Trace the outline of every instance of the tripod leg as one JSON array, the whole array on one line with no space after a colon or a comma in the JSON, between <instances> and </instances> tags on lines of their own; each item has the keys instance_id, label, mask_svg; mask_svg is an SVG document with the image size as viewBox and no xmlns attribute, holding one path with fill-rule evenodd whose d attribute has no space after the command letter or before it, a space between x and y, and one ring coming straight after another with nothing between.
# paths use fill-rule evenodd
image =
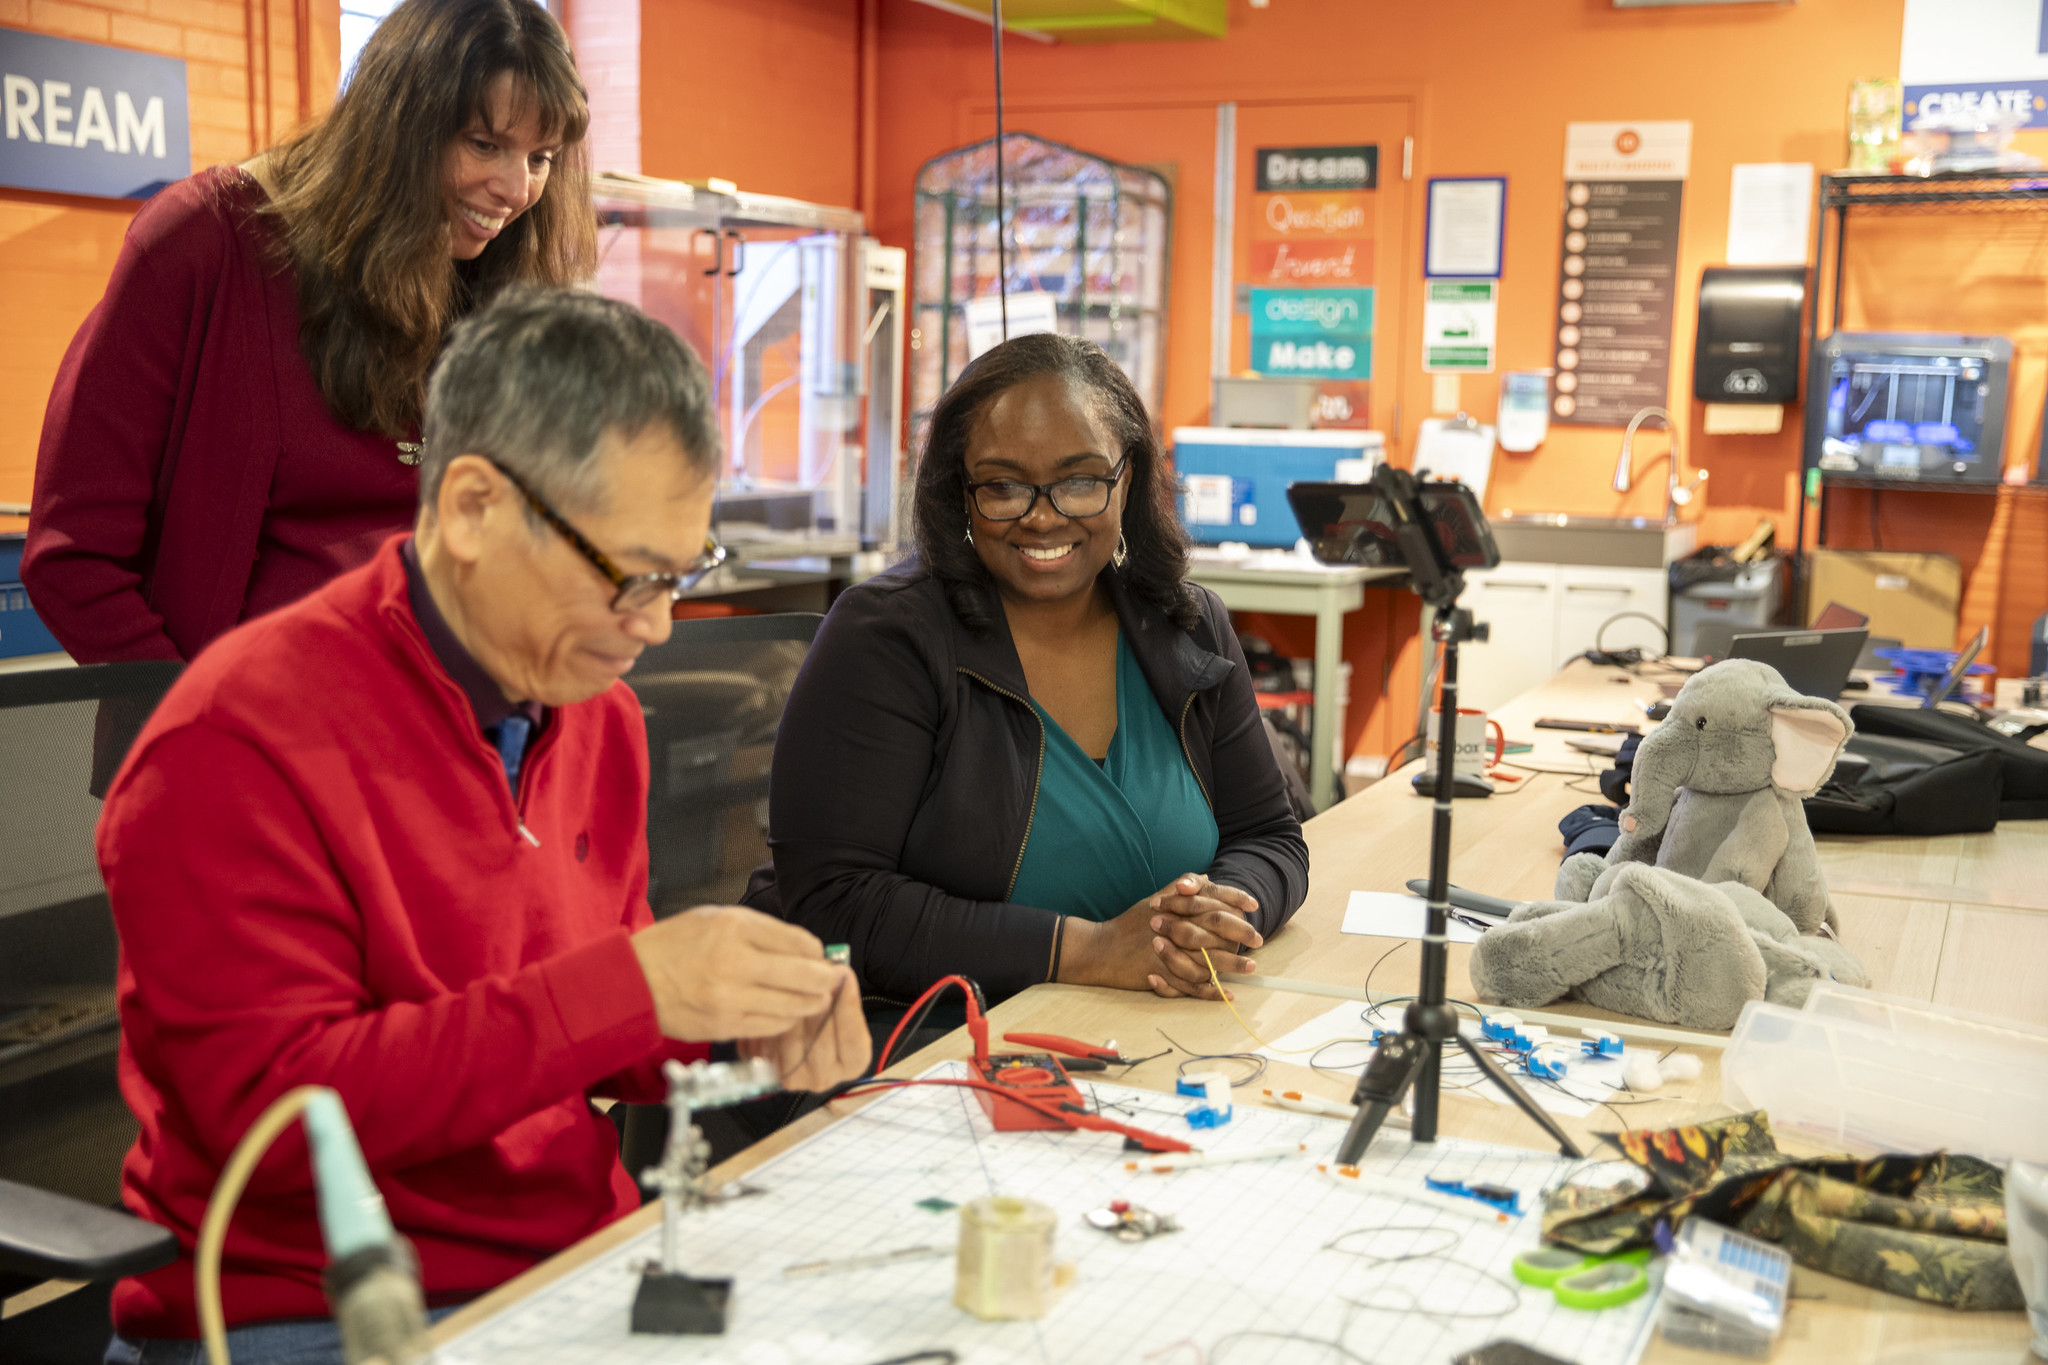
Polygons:
<instances>
[{"instance_id":1,"label":"tripod leg","mask_svg":"<svg viewBox=\"0 0 2048 1365\"><path fill-rule=\"evenodd\" d=\"M1355 1166L1390 1111L1400 1104L1415 1082L1427 1058L1437 1050L1418 1035L1403 1032L1385 1039L1363 1071L1352 1096L1358 1109L1337 1153L1338 1165Z\"/></svg>"},{"instance_id":2,"label":"tripod leg","mask_svg":"<svg viewBox=\"0 0 2048 1365\"><path fill-rule=\"evenodd\" d=\"M1470 1038L1460 1034L1455 1039L1480 1068L1483 1074L1535 1123L1555 1141L1562 1155L1583 1159L1586 1155L1552 1117L1537 1104L1488 1053Z\"/></svg>"}]
</instances>

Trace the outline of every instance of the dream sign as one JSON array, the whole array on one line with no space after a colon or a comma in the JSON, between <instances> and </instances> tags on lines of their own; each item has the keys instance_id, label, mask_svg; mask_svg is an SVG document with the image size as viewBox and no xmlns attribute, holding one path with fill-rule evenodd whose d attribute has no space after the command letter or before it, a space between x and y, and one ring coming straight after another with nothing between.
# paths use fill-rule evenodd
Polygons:
<instances>
[{"instance_id":1,"label":"dream sign","mask_svg":"<svg viewBox=\"0 0 2048 1365\"><path fill-rule=\"evenodd\" d=\"M0 127L0 186L103 197L143 198L192 173L186 71L183 60L0 28Z\"/></svg>"}]
</instances>

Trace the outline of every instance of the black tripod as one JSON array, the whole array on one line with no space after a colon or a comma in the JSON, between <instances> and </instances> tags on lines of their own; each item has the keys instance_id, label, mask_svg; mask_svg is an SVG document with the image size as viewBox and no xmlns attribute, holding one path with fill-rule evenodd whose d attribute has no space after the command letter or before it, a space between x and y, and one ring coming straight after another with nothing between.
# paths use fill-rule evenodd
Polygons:
<instances>
[{"instance_id":1,"label":"black tripod","mask_svg":"<svg viewBox=\"0 0 2048 1365\"><path fill-rule=\"evenodd\" d=\"M1480 1046L1460 1032L1457 1013L1446 1001L1449 864L1456 745L1458 649L1462 641L1487 639L1487 629L1456 603L1465 583L1446 543L1490 541L1476 503L1461 488L1459 501L1432 497L1426 507L1421 486L1410 472L1382 466L1371 480L1392 519L1392 537L1409 569L1412 587L1433 610L1433 637L1444 646L1427 912L1419 991L1404 1013L1403 1031L1385 1037L1355 1088L1356 1115L1338 1151L1338 1162L1350 1166L1358 1161L1391 1110L1415 1087L1416 1097L1411 1133L1414 1142L1433 1142L1437 1135L1443 1043L1456 1041L1479 1067L1483 1075L1556 1142L1562 1155L1578 1158L1585 1153Z\"/></svg>"}]
</instances>

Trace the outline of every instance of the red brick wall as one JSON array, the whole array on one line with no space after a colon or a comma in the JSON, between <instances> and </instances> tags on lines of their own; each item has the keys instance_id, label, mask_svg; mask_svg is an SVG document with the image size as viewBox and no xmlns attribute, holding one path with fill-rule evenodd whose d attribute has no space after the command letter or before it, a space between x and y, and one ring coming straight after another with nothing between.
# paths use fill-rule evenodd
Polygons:
<instances>
[{"instance_id":1,"label":"red brick wall","mask_svg":"<svg viewBox=\"0 0 2048 1365\"><path fill-rule=\"evenodd\" d=\"M305 33L310 110L317 112L329 102L338 82L339 0L250 0L247 5L219 0L0 0L0 26L181 57L187 64L193 169L239 160L290 131L300 115L299 34ZM64 349L102 291L135 203L0 189L0 297L8 301L8 325L0 336L0 502L27 501L45 399ZM19 528L21 520L0 518L0 529Z\"/></svg>"},{"instance_id":2,"label":"red brick wall","mask_svg":"<svg viewBox=\"0 0 2048 1365\"><path fill-rule=\"evenodd\" d=\"M590 95L591 122L587 140L593 171L641 172L641 31L640 0L570 0L557 11L568 31L580 71Z\"/></svg>"}]
</instances>

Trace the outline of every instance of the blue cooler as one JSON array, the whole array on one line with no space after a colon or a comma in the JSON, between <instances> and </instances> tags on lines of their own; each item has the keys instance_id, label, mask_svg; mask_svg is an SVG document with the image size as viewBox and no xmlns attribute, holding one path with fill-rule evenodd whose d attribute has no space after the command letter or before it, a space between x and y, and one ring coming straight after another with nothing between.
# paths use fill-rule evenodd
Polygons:
<instances>
[{"instance_id":1,"label":"blue cooler","mask_svg":"<svg viewBox=\"0 0 2048 1365\"><path fill-rule=\"evenodd\" d=\"M30 605L27 593L21 582L20 568L25 542L25 532L0 533L0 659L61 651L61 647Z\"/></svg>"},{"instance_id":2,"label":"blue cooler","mask_svg":"<svg viewBox=\"0 0 2048 1365\"><path fill-rule=\"evenodd\" d=\"M1184 521L1197 544L1213 545L1232 540L1258 547L1291 548L1302 535L1285 495L1291 482L1365 481L1384 457L1384 435L1376 431L1353 429L1298 430L1184 427L1173 429L1173 462L1183 488L1181 507Z\"/></svg>"}]
</instances>

